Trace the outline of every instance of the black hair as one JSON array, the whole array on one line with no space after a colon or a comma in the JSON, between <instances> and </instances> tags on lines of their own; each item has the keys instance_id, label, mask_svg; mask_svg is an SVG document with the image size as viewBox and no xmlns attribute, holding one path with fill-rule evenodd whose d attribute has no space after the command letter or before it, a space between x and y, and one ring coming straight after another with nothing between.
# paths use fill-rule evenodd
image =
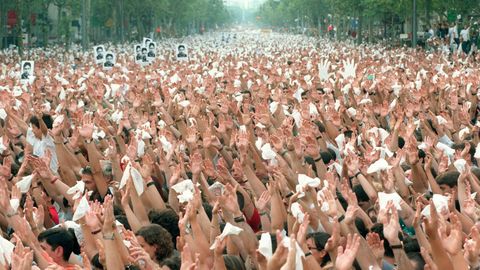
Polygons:
<instances>
[{"instance_id":1,"label":"black hair","mask_svg":"<svg viewBox=\"0 0 480 270\"><path fill-rule=\"evenodd\" d=\"M317 250L320 251L324 250L328 240L330 238L330 234L323 232L315 232L307 234L306 240L312 238L315 244ZM323 257L321 266L323 266L331 260L330 256L329 256L328 252L325 253L327 254Z\"/></svg>"},{"instance_id":2,"label":"black hair","mask_svg":"<svg viewBox=\"0 0 480 270\"><path fill-rule=\"evenodd\" d=\"M180 235L180 231L178 226L179 218L179 217L175 211L169 208L161 210L152 210L148 213L148 217L151 223L160 225L164 228L170 233L174 247L176 244L176 238Z\"/></svg>"},{"instance_id":3,"label":"black hair","mask_svg":"<svg viewBox=\"0 0 480 270\"><path fill-rule=\"evenodd\" d=\"M184 45L180 45L179 44L178 49L182 49L180 48L185 49L185 46Z\"/></svg>"},{"instance_id":4,"label":"black hair","mask_svg":"<svg viewBox=\"0 0 480 270\"><path fill-rule=\"evenodd\" d=\"M423 270L425 265L425 261L421 254L418 252L408 252L406 255L410 260L415 262L414 268L411 270Z\"/></svg>"},{"instance_id":5,"label":"black hair","mask_svg":"<svg viewBox=\"0 0 480 270\"><path fill-rule=\"evenodd\" d=\"M113 59L113 54L110 53L105 56L107 57L112 57Z\"/></svg>"},{"instance_id":6,"label":"black hair","mask_svg":"<svg viewBox=\"0 0 480 270\"><path fill-rule=\"evenodd\" d=\"M455 187L457 186L457 182L460 175L461 174L457 171L448 171L437 176L436 179L435 179L439 186L440 185L447 185L451 188Z\"/></svg>"},{"instance_id":7,"label":"black hair","mask_svg":"<svg viewBox=\"0 0 480 270\"><path fill-rule=\"evenodd\" d=\"M404 149L403 148L405 144L405 141L403 137L399 136L398 139L398 146L400 149Z\"/></svg>"},{"instance_id":8,"label":"black hair","mask_svg":"<svg viewBox=\"0 0 480 270\"><path fill-rule=\"evenodd\" d=\"M369 231L362 219L358 218L355 218L355 225L360 235L365 238Z\"/></svg>"},{"instance_id":9,"label":"black hair","mask_svg":"<svg viewBox=\"0 0 480 270\"><path fill-rule=\"evenodd\" d=\"M95 268L104 269L104 267L100 262L99 255L98 253L96 254L92 257L90 261L91 265L95 267Z\"/></svg>"},{"instance_id":10,"label":"black hair","mask_svg":"<svg viewBox=\"0 0 480 270\"><path fill-rule=\"evenodd\" d=\"M75 243L75 239L71 232L64 228L58 227L56 228L51 228L44 231L40 233L37 237L39 242L45 242L52 247L52 251L53 250L60 246L63 250L62 258L67 262L69 258L74 249Z\"/></svg>"},{"instance_id":11,"label":"black hair","mask_svg":"<svg viewBox=\"0 0 480 270\"><path fill-rule=\"evenodd\" d=\"M42 114L42 119L48 129L52 129L53 127L53 119L51 115L49 114Z\"/></svg>"},{"instance_id":12,"label":"black hair","mask_svg":"<svg viewBox=\"0 0 480 270\"><path fill-rule=\"evenodd\" d=\"M36 116L32 116L29 121L29 123L33 125L38 128L40 128L40 124L39 120Z\"/></svg>"},{"instance_id":13,"label":"black hair","mask_svg":"<svg viewBox=\"0 0 480 270\"><path fill-rule=\"evenodd\" d=\"M151 225L144 226L137 231L135 235L143 237L145 242L150 245L156 246L155 257L156 261L160 262L169 257L173 254L174 248L172 238L170 234L166 229L161 226L157 224L149 224Z\"/></svg>"},{"instance_id":14,"label":"black hair","mask_svg":"<svg viewBox=\"0 0 480 270\"><path fill-rule=\"evenodd\" d=\"M179 256L175 255L168 258L167 258L160 263L160 266L166 266L171 270L180 270L181 266L181 260Z\"/></svg>"},{"instance_id":15,"label":"black hair","mask_svg":"<svg viewBox=\"0 0 480 270\"><path fill-rule=\"evenodd\" d=\"M87 165L86 167L82 168L80 173L83 174L89 175L93 175L93 172L91 167Z\"/></svg>"},{"instance_id":16,"label":"black hair","mask_svg":"<svg viewBox=\"0 0 480 270\"><path fill-rule=\"evenodd\" d=\"M229 255L223 255L224 262L227 270L246 270L245 265L242 260L239 256Z\"/></svg>"},{"instance_id":17,"label":"black hair","mask_svg":"<svg viewBox=\"0 0 480 270\"><path fill-rule=\"evenodd\" d=\"M131 230L131 227L126 216L127 215L115 215L115 219L121 223L124 227L125 229L130 230Z\"/></svg>"},{"instance_id":18,"label":"black hair","mask_svg":"<svg viewBox=\"0 0 480 270\"><path fill-rule=\"evenodd\" d=\"M27 66L31 67L32 66L30 62L25 62L23 66L25 68Z\"/></svg>"}]
</instances>

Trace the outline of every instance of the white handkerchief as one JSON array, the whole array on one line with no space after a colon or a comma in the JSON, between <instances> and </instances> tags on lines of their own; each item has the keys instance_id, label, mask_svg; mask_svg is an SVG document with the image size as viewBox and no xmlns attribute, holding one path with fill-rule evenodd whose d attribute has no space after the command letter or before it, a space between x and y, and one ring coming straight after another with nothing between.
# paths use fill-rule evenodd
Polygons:
<instances>
[{"instance_id":1,"label":"white handkerchief","mask_svg":"<svg viewBox=\"0 0 480 270\"><path fill-rule=\"evenodd\" d=\"M4 109L0 109L0 119L5 120L7 116L7 114L5 110Z\"/></svg>"},{"instance_id":2,"label":"white handkerchief","mask_svg":"<svg viewBox=\"0 0 480 270\"><path fill-rule=\"evenodd\" d=\"M370 174L375 173L383 170L387 170L391 168L393 166L390 166L386 160L382 158L381 158L375 162L371 165L369 167L366 172Z\"/></svg>"},{"instance_id":3,"label":"white handkerchief","mask_svg":"<svg viewBox=\"0 0 480 270\"><path fill-rule=\"evenodd\" d=\"M98 129L93 132L92 137L93 139L98 140L105 138L106 135L104 131L100 129Z\"/></svg>"},{"instance_id":4,"label":"white handkerchief","mask_svg":"<svg viewBox=\"0 0 480 270\"><path fill-rule=\"evenodd\" d=\"M447 145L441 142L439 142L436 144L436 148L437 148L442 151L448 156L453 156L455 154L455 150L453 149Z\"/></svg>"},{"instance_id":5,"label":"white handkerchief","mask_svg":"<svg viewBox=\"0 0 480 270\"><path fill-rule=\"evenodd\" d=\"M265 160L270 160L275 159L276 156L276 152L272 150L271 146L268 142L261 147L262 157Z\"/></svg>"},{"instance_id":6,"label":"white handkerchief","mask_svg":"<svg viewBox=\"0 0 480 270\"><path fill-rule=\"evenodd\" d=\"M185 108L186 107L190 105L190 101L186 100L185 100L178 102L179 105Z\"/></svg>"},{"instance_id":7,"label":"white handkerchief","mask_svg":"<svg viewBox=\"0 0 480 270\"><path fill-rule=\"evenodd\" d=\"M182 193L187 190L193 191L194 190L194 186L192 181L190 179L186 179L176 184L171 187L175 192L179 194Z\"/></svg>"},{"instance_id":8,"label":"white handkerchief","mask_svg":"<svg viewBox=\"0 0 480 270\"><path fill-rule=\"evenodd\" d=\"M295 247L291 247L290 242L290 238L288 237L284 237L282 240L282 244L290 250L292 248L296 248L295 265L295 270L303 270L303 263L301 258L305 256L304 252L302 250L298 244L299 243L295 241Z\"/></svg>"},{"instance_id":9,"label":"white handkerchief","mask_svg":"<svg viewBox=\"0 0 480 270\"><path fill-rule=\"evenodd\" d=\"M11 258L15 245L1 236L0 237L0 261L3 265L7 264L8 266L11 262ZM6 258L6 263L5 261Z\"/></svg>"},{"instance_id":10,"label":"white handkerchief","mask_svg":"<svg viewBox=\"0 0 480 270\"><path fill-rule=\"evenodd\" d=\"M25 176L21 178L23 179L16 183L17 188L19 189L21 193L27 193L29 190L32 182L33 176L34 175L28 175L30 176Z\"/></svg>"},{"instance_id":11,"label":"white handkerchief","mask_svg":"<svg viewBox=\"0 0 480 270\"><path fill-rule=\"evenodd\" d=\"M242 228L235 226L228 222L227 222L224 228L224 229L220 235L219 235L222 240L227 236L230 235L239 235L243 230Z\"/></svg>"},{"instance_id":12,"label":"white handkerchief","mask_svg":"<svg viewBox=\"0 0 480 270\"><path fill-rule=\"evenodd\" d=\"M291 212L294 218L295 217L299 223L302 223L304 219L305 214L302 211L298 202L296 202L291 205Z\"/></svg>"},{"instance_id":13,"label":"white handkerchief","mask_svg":"<svg viewBox=\"0 0 480 270\"><path fill-rule=\"evenodd\" d=\"M380 210L385 209L388 202L391 201L392 201L397 210L401 210L400 201L401 203L402 199L399 195L398 193L390 193L378 192L378 197Z\"/></svg>"},{"instance_id":14,"label":"white handkerchief","mask_svg":"<svg viewBox=\"0 0 480 270\"><path fill-rule=\"evenodd\" d=\"M90 207L87 199L86 196L83 196L79 203L75 212L72 219L73 221L77 221L86 215L86 214L90 209Z\"/></svg>"},{"instance_id":15,"label":"white handkerchief","mask_svg":"<svg viewBox=\"0 0 480 270\"><path fill-rule=\"evenodd\" d=\"M432 198L433 202L438 213L439 213L443 211L443 209L448 209L448 197L443 195L438 194L434 194Z\"/></svg>"},{"instance_id":16,"label":"white handkerchief","mask_svg":"<svg viewBox=\"0 0 480 270\"><path fill-rule=\"evenodd\" d=\"M454 163L453 163L458 172L463 173L465 170L466 160L462 159L457 159L459 160L455 160Z\"/></svg>"},{"instance_id":17,"label":"white handkerchief","mask_svg":"<svg viewBox=\"0 0 480 270\"><path fill-rule=\"evenodd\" d=\"M77 181L77 183L72 187L71 187L67 190L67 194L71 194L69 195L76 194L73 196L73 200L75 200L82 196L84 191L85 191L85 183L82 181Z\"/></svg>"},{"instance_id":18,"label":"white handkerchief","mask_svg":"<svg viewBox=\"0 0 480 270\"><path fill-rule=\"evenodd\" d=\"M363 99L358 103L361 105L369 103L372 103L372 100L370 99Z\"/></svg>"},{"instance_id":19,"label":"white handkerchief","mask_svg":"<svg viewBox=\"0 0 480 270\"><path fill-rule=\"evenodd\" d=\"M304 91L303 89L299 87L295 93L294 92L293 96L299 103L302 101L302 96L301 96Z\"/></svg>"},{"instance_id":20,"label":"white handkerchief","mask_svg":"<svg viewBox=\"0 0 480 270\"><path fill-rule=\"evenodd\" d=\"M137 145L137 156L139 157L143 157L145 153L145 142L142 140L138 140Z\"/></svg>"},{"instance_id":21,"label":"white handkerchief","mask_svg":"<svg viewBox=\"0 0 480 270\"><path fill-rule=\"evenodd\" d=\"M165 153L167 153L171 150L172 146L172 144L167 140L165 136L162 135L160 138L160 141L163 149Z\"/></svg>"},{"instance_id":22,"label":"white handkerchief","mask_svg":"<svg viewBox=\"0 0 480 270\"><path fill-rule=\"evenodd\" d=\"M464 128L459 131L459 136L460 140L463 140L466 135L470 134L470 129L467 127Z\"/></svg>"},{"instance_id":23,"label":"white handkerchief","mask_svg":"<svg viewBox=\"0 0 480 270\"><path fill-rule=\"evenodd\" d=\"M298 182L301 186L305 187L303 186L317 187L320 185L320 179L318 178L312 178L304 174L299 174L298 177Z\"/></svg>"},{"instance_id":24,"label":"white handkerchief","mask_svg":"<svg viewBox=\"0 0 480 270\"><path fill-rule=\"evenodd\" d=\"M347 109L347 112L350 117L355 117L357 112L356 109L355 109L352 107L351 107Z\"/></svg>"},{"instance_id":25,"label":"white handkerchief","mask_svg":"<svg viewBox=\"0 0 480 270\"><path fill-rule=\"evenodd\" d=\"M395 107L397 104L397 99L395 98L391 103L389 106L389 111L390 111L395 108Z\"/></svg>"},{"instance_id":26,"label":"white handkerchief","mask_svg":"<svg viewBox=\"0 0 480 270\"><path fill-rule=\"evenodd\" d=\"M271 102L269 105L269 109L272 114L275 113L278 107L279 103L275 101Z\"/></svg>"},{"instance_id":27,"label":"white handkerchief","mask_svg":"<svg viewBox=\"0 0 480 270\"><path fill-rule=\"evenodd\" d=\"M3 144L3 137L4 136L0 137L0 154L2 154L5 150L9 149Z\"/></svg>"},{"instance_id":28,"label":"white handkerchief","mask_svg":"<svg viewBox=\"0 0 480 270\"><path fill-rule=\"evenodd\" d=\"M136 168L132 167L131 167L130 171L134 186L136 191L139 196L144 192L144 188L143 179L140 173Z\"/></svg>"},{"instance_id":29,"label":"white handkerchief","mask_svg":"<svg viewBox=\"0 0 480 270\"><path fill-rule=\"evenodd\" d=\"M338 135L335 139L335 140L340 151L342 151L344 147L345 137L346 136L342 133Z\"/></svg>"},{"instance_id":30,"label":"white handkerchief","mask_svg":"<svg viewBox=\"0 0 480 270\"><path fill-rule=\"evenodd\" d=\"M192 191L188 190L185 191L181 193L182 194L177 195L177 197L180 203L184 203L188 202L192 200L194 196L194 193Z\"/></svg>"},{"instance_id":31,"label":"white handkerchief","mask_svg":"<svg viewBox=\"0 0 480 270\"><path fill-rule=\"evenodd\" d=\"M260 253L269 261L273 254L272 247L272 242L270 233L263 233L261 236L259 243L259 247L258 248Z\"/></svg>"},{"instance_id":32,"label":"white handkerchief","mask_svg":"<svg viewBox=\"0 0 480 270\"><path fill-rule=\"evenodd\" d=\"M123 117L123 111L120 111L118 110L113 113L112 112L111 119L111 120L117 123L121 122L120 121Z\"/></svg>"},{"instance_id":33,"label":"white handkerchief","mask_svg":"<svg viewBox=\"0 0 480 270\"><path fill-rule=\"evenodd\" d=\"M317 116L319 115L318 111L315 105L311 103L309 103L309 111L310 115Z\"/></svg>"},{"instance_id":34,"label":"white handkerchief","mask_svg":"<svg viewBox=\"0 0 480 270\"><path fill-rule=\"evenodd\" d=\"M474 153L474 158L479 159L480 159L480 143L478 143L476 147L475 154Z\"/></svg>"},{"instance_id":35,"label":"white handkerchief","mask_svg":"<svg viewBox=\"0 0 480 270\"><path fill-rule=\"evenodd\" d=\"M447 120L443 117L439 115L436 116L438 124L441 125L447 124Z\"/></svg>"},{"instance_id":36,"label":"white handkerchief","mask_svg":"<svg viewBox=\"0 0 480 270\"><path fill-rule=\"evenodd\" d=\"M131 166L130 162L129 162L126 167L124 171L119 185L119 189L122 189L127 183L127 182L131 175L130 170L131 170Z\"/></svg>"},{"instance_id":37,"label":"white handkerchief","mask_svg":"<svg viewBox=\"0 0 480 270\"><path fill-rule=\"evenodd\" d=\"M16 212L19 206L20 202L20 200L18 199L10 199L10 204L13 210Z\"/></svg>"}]
</instances>

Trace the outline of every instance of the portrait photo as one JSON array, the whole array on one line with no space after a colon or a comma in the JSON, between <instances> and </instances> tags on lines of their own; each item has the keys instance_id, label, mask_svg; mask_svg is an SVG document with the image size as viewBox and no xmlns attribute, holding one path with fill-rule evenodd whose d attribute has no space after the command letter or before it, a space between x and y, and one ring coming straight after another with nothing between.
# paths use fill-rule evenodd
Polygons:
<instances>
[{"instance_id":1,"label":"portrait photo","mask_svg":"<svg viewBox=\"0 0 480 270\"><path fill-rule=\"evenodd\" d=\"M28 80L32 78L34 73L34 61L22 61L21 66L21 80Z\"/></svg>"},{"instance_id":2,"label":"portrait photo","mask_svg":"<svg viewBox=\"0 0 480 270\"><path fill-rule=\"evenodd\" d=\"M94 53L95 61L97 64L102 63L105 61L105 47L103 45L99 45L94 47Z\"/></svg>"},{"instance_id":3,"label":"portrait photo","mask_svg":"<svg viewBox=\"0 0 480 270\"><path fill-rule=\"evenodd\" d=\"M187 48L185 44L179 44L177 47L176 54L177 60L187 60L188 58L188 53Z\"/></svg>"},{"instance_id":4,"label":"portrait photo","mask_svg":"<svg viewBox=\"0 0 480 270\"><path fill-rule=\"evenodd\" d=\"M111 69L115 64L115 54L112 52L106 52L105 57L105 62L103 63L103 67L106 69Z\"/></svg>"}]
</instances>

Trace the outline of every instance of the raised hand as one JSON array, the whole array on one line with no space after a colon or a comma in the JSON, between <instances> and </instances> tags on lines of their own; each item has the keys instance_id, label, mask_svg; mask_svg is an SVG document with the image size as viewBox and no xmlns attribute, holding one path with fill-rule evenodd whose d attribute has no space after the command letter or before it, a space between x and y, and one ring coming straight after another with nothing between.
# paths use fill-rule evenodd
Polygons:
<instances>
[{"instance_id":1,"label":"raised hand","mask_svg":"<svg viewBox=\"0 0 480 270\"><path fill-rule=\"evenodd\" d=\"M338 247L338 254L335 262L335 266L337 270L346 270L351 269L359 248L360 244L360 238L361 237L356 234L352 236L351 234L348 234L347 239L347 243L345 247L341 246Z\"/></svg>"}]
</instances>

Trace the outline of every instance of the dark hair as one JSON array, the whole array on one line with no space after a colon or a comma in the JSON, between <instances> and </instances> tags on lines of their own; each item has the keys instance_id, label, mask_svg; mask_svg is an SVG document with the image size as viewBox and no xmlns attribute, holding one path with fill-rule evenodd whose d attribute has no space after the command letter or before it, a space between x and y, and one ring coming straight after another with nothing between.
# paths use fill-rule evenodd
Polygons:
<instances>
[{"instance_id":1,"label":"dark hair","mask_svg":"<svg viewBox=\"0 0 480 270\"><path fill-rule=\"evenodd\" d=\"M416 264L413 269L414 270L423 270L425 265L425 261L421 254L417 252L408 252L406 255L410 260L415 262Z\"/></svg>"},{"instance_id":2,"label":"dark hair","mask_svg":"<svg viewBox=\"0 0 480 270\"><path fill-rule=\"evenodd\" d=\"M115 215L115 219L121 223L124 227L125 229L130 230L131 230L131 227L128 221L128 219L125 214L124 216L123 214L121 215Z\"/></svg>"},{"instance_id":3,"label":"dark hair","mask_svg":"<svg viewBox=\"0 0 480 270\"><path fill-rule=\"evenodd\" d=\"M375 223L371 228L371 232L374 232L378 234L381 240L384 240L384 244L385 256L388 257L393 258L394 256L393 251L391 248L389 242L388 244L388 240L385 239L383 232L383 224L379 223Z\"/></svg>"},{"instance_id":4,"label":"dark hair","mask_svg":"<svg viewBox=\"0 0 480 270\"><path fill-rule=\"evenodd\" d=\"M405 144L405 141L403 137L399 136L398 139L398 146L401 150L404 146Z\"/></svg>"},{"instance_id":5,"label":"dark hair","mask_svg":"<svg viewBox=\"0 0 480 270\"><path fill-rule=\"evenodd\" d=\"M92 257L90 263L91 261L91 265L95 267L95 268L104 269L104 267L100 262L99 258L99 254L98 253L96 254Z\"/></svg>"},{"instance_id":6,"label":"dark hair","mask_svg":"<svg viewBox=\"0 0 480 270\"><path fill-rule=\"evenodd\" d=\"M239 256L229 255L223 255L223 257L225 264L227 270L246 270L245 265L242 260Z\"/></svg>"},{"instance_id":7,"label":"dark hair","mask_svg":"<svg viewBox=\"0 0 480 270\"><path fill-rule=\"evenodd\" d=\"M98 46L96 49L96 50L98 53L99 49L103 49L101 50L105 49L101 46Z\"/></svg>"},{"instance_id":8,"label":"dark hair","mask_svg":"<svg viewBox=\"0 0 480 270\"><path fill-rule=\"evenodd\" d=\"M306 240L312 238L318 251L324 250L328 240L330 238L330 234L323 232L313 232L315 233L311 233L307 234ZM321 266L323 266L331 260L331 259L328 253L325 253L327 254L323 257Z\"/></svg>"},{"instance_id":9,"label":"dark hair","mask_svg":"<svg viewBox=\"0 0 480 270\"><path fill-rule=\"evenodd\" d=\"M42 119L48 129L52 129L53 125L53 119L51 115L49 114L42 114Z\"/></svg>"},{"instance_id":10,"label":"dark hair","mask_svg":"<svg viewBox=\"0 0 480 270\"><path fill-rule=\"evenodd\" d=\"M39 120L36 116L32 116L29 121L29 123L33 125L38 128L40 128L40 124Z\"/></svg>"},{"instance_id":11,"label":"dark hair","mask_svg":"<svg viewBox=\"0 0 480 270\"><path fill-rule=\"evenodd\" d=\"M183 45L179 45L178 48L179 49L183 48L184 50L185 48L185 46Z\"/></svg>"},{"instance_id":12,"label":"dark hair","mask_svg":"<svg viewBox=\"0 0 480 270\"><path fill-rule=\"evenodd\" d=\"M160 225L161 226L167 230L170 234L172 239L173 244L176 245L176 238L180 235L179 226L178 228L179 217L174 210L167 208L168 209L158 210L152 210L148 213L148 217L151 223Z\"/></svg>"},{"instance_id":13,"label":"dark hair","mask_svg":"<svg viewBox=\"0 0 480 270\"><path fill-rule=\"evenodd\" d=\"M81 169L81 174L92 175L93 175L93 172L91 167L87 165L87 166Z\"/></svg>"},{"instance_id":14,"label":"dark hair","mask_svg":"<svg viewBox=\"0 0 480 270\"><path fill-rule=\"evenodd\" d=\"M51 228L46 230L42 232L38 235L38 241L43 242L45 241L47 244L51 246L53 250L60 246L64 250L62 255L64 260L67 262L74 248L74 243L75 239L71 232L64 228L58 227L56 228Z\"/></svg>"},{"instance_id":15,"label":"dark hair","mask_svg":"<svg viewBox=\"0 0 480 270\"><path fill-rule=\"evenodd\" d=\"M25 68L27 66L31 67L32 66L30 62L25 62L23 66Z\"/></svg>"},{"instance_id":16,"label":"dark hair","mask_svg":"<svg viewBox=\"0 0 480 270\"><path fill-rule=\"evenodd\" d=\"M167 266L169 269L174 270L180 270L181 266L181 260L179 256L175 255L168 258L167 258L160 263L160 266Z\"/></svg>"},{"instance_id":17,"label":"dark hair","mask_svg":"<svg viewBox=\"0 0 480 270\"><path fill-rule=\"evenodd\" d=\"M113 59L113 54L110 53L105 56L107 57L112 57Z\"/></svg>"},{"instance_id":18,"label":"dark hair","mask_svg":"<svg viewBox=\"0 0 480 270\"><path fill-rule=\"evenodd\" d=\"M435 179L439 186L440 185L447 185L451 188L457 186L457 182L460 175L461 174L457 171L448 171L437 176L436 179Z\"/></svg>"},{"instance_id":19,"label":"dark hair","mask_svg":"<svg viewBox=\"0 0 480 270\"><path fill-rule=\"evenodd\" d=\"M153 43L149 43L149 48L152 47L154 48L155 46L155 44Z\"/></svg>"},{"instance_id":20,"label":"dark hair","mask_svg":"<svg viewBox=\"0 0 480 270\"><path fill-rule=\"evenodd\" d=\"M174 248L172 238L170 234L166 229L161 226L157 224L149 224L151 225L144 226L137 231L136 235L144 238L145 242L156 247L155 256L156 261L161 262L166 258L170 257L173 253Z\"/></svg>"}]
</instances>

